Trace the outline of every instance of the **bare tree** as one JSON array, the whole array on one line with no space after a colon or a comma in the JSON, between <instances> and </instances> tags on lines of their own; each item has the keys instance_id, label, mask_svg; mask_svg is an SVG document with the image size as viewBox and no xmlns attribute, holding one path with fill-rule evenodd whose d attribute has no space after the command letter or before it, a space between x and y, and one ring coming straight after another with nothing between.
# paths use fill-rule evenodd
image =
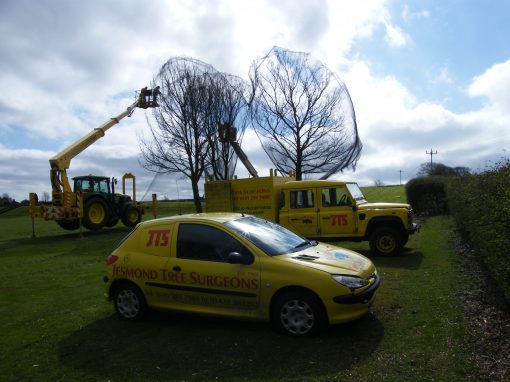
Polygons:
<instances>
[{"instance_id":1,"label":"bare tree","mask_svg":"<svg viewBox=\"0 0 510 382\"><path fill-rule=\"evenodd\" d=\"M295 172L296 179L301 180L304 174L322 174L323 179L350 166L354 167L361 153L362 145L358 135L354 110L347 88L343 82L323 64L316 60L308 54L289 51L275 46L266 56L261 59L254 61L250 69L250 78L252 86L252 95L250 106L252 120L263 147L275 166L283 173Z\"/></svg>"},{"instance_id":2,"label":"bare tree","mask_svg":"<svg viewBox=\"0 0 510 382\"><path fill-rule=\"evenodd\" d=\"M207 170L208 176L214 179L230 179L234 174L236 166L237 160L234 156L234 151L229 140L225 140L219 139L219 133L218 129L220 124L225 124L233 126L237 129L237 142L240 144L245 131L248 119L248 110L247 97L249 93L249 84L241 78L223 73L210 74L210 82L209 91L211 108L208 117L208 129L209 145L207 165Z\"/></svg>"},{"instance_id":3,"label":"bare tree","mask_svg":"<svg viewBox=\"0 0 510 382\"><path fill-rule=\"evenodd\" d=\"M152 137L151 141L141 140L141 147L142 157L144 161L143 166L151 171L160 172L181 173L191 180L195 208L197 212L202 212L198 183L202 176L205 168L209 147L207 120L211 109L209 87L210 79L209 74L217 72L213 67L198 60L190 58L172 58L165 63L154 80L153 87L160 86L160 107L152 109L157 125L153 126L149 124Z\"/></svg>"}]
</instances>

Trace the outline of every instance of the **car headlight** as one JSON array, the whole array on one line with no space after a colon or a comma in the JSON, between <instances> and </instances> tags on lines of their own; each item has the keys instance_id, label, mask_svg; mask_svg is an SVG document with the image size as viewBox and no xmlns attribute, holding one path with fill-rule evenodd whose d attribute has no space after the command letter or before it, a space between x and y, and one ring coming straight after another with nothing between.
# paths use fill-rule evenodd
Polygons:
<instances>
[{"instance_id":1,"label":"car headlight","mask_svg":"<svg viewBox=\"0 0 510 382\"><path fill-rule=\"evenodd\" d=\"M351 291L357 289L361 288L369 284L370 283L366 280L355 276L337 275L332 275L332 278L339 283L349 288Z\"/></svg>"}]
</instances>

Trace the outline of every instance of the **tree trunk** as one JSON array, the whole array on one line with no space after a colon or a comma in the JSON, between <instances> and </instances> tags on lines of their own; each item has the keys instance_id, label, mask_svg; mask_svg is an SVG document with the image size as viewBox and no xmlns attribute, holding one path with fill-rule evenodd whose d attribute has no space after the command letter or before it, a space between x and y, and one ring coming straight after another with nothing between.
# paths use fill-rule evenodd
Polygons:
<instances>
[{"instance_id":1,"label":"tree trunk","mask_svg":"<svg viewBox=\"0 0 510 382\"><path fill-rule=\"evenodd\" d=\"M193 198L194 199L195 209L197 213L202 213L203 211L201 203L199 190L198 185L198 181L197 181L193 179L191 180L192 184Z\"/></svg>"}]
</instances>

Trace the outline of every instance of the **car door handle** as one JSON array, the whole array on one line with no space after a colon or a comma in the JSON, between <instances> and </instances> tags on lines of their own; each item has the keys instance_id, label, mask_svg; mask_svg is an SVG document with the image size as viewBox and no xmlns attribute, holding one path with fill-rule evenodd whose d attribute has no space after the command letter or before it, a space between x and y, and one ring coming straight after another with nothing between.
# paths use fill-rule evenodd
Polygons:
<instances>
[{"instance_id":1,"label":"car door handle","mask_svg":"<svg viewBox=\"0 0 510 382\"><path fill-rule=\"evenodd\" d=\"M173 269L173 271L178 272L182 271L181 270L181 267L179 266L174 266Z\"/></svg>"}]
</instances>

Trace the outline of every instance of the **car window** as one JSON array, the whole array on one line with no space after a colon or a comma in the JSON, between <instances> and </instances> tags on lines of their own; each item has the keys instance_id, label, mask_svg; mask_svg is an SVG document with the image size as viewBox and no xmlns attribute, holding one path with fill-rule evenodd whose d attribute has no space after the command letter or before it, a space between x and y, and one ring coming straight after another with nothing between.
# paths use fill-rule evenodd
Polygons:
<instances>
[{"instance_id":1,"label":"car window","mask_svg":"<svg viewBox=\"0 0 510 382\"><path fill-rule=\"evenodd\" d=\"M200 224L187 224L179 224L177 244L177 258L193 259L197 260L212 261L227 262L228 253L237 252L243 254L250 254L248 249L236 239L220 229L206 225Z\"/></svg>"}]
</instances>

